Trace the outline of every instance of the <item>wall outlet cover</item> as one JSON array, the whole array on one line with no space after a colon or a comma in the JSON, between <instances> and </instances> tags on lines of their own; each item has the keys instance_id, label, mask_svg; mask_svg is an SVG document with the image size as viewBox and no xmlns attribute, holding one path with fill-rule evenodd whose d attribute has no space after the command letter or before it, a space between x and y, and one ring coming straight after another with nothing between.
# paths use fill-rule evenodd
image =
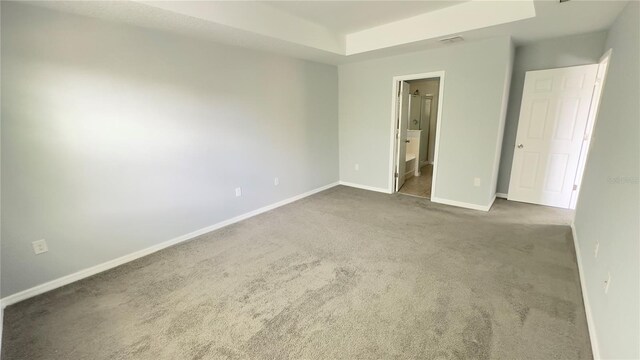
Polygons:
<instances>
[{"instance_id":1,"label":"wall outlet cover","mask_svg":"<svg viewBox=\"0 0 640 360\"><path fill-rule=\"evenodd\" d=\"M354 166L354 170L357 171L359 171L359 164L355 164Z\"/></svg>"},{"instance_id":2,"label":"wall outlet cover","mask_svg":"<svg viewBox=\"0 0 640 360\"><path fill-rule=\"evenodd\" d=\"M240 187L239 187L235 189L235 193L236 197L240 197L242 195L242 191Z\"/></svg>"},{"instance_id":3,"label":"wall outlet cover","mask_svg":"<svg viewBox=\"0 0 640 360\"><path fill-rule=\"evenodd\" d=\"M279 185L279 179L280 178L276 177L274 179L274 185L277 186Z\"/></svg>"},{"instance_id":4,"label":"wall outlet cover","mask_svg":"<svg viewBox=\"0 0 640 360\"><path fill-rule=\"evenodd\" d=\"M475 178L474 179L474 185L475 187L479 187L481 184L481 179L477 177Z\"/></svg>"},{"instance_id":5,"label":"wall outlet cover","mask_svg":"<svg viewBox=\"0 0 640 360\"><path fill-rule=\"evenodd\" d=\"M42 240L33 241L32 244L33 250L36 255L44 253L48 251L48 247L45 239L40 239Z\"/></svg>"}]
</instances>

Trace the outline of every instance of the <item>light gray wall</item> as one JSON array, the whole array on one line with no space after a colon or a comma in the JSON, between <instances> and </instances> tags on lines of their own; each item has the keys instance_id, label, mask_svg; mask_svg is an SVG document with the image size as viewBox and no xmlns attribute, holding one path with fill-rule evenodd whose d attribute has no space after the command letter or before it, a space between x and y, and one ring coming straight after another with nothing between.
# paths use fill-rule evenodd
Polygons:
<instances>
[{"instance_id":1,"label":"light gray wall","mask_svg":"<svg viewBox=\"0 0 640 360\"><path fill-rule=\"evenodd\" d=\"M506 194L508 190L516 136L525 75L527 71L573 66L597 63L602 56L607 32L598 32L587 34L570 36L540 41L516 47L507 113L498 181L497 192Z\"/></svg>"},{"instance_id":2,"label":"light gray wall","mask_svg":"<svg viewBox=\"0 0 640 360\"><path fill-rule=\"evenodd\" d=\"M389 187L389 175L392 85L392 78L396 76L445 70L440 142L436 197L479 205L489 205L495 184L491 184L493 171L497 164L495 153L498 143L501 114L505 84L508 80L511 43L509 38L505 37L457 45L392 57L347 64L339 66L340 175L341 181L385 189ZM473 187L474 176L482 179L481 187ZM353 170L356 163L360 165L358 171Z\"/></svg>"},{"instance_id":3,"label":"light gray wall","mask_svg":"<svg viewBox=\"0 0 640 360\"><path fill-rule=\"evenodd\" d=\"M586 293L590 305L601 355L603 359L640 359L640 230L640 109L638 103L640 96L640 3L631 1L621 14L610 31L605 46L613 50L586 167L576 210L575 226L586 286ZM608 294L604 293L604 283L609 272L612 276ZM597 259L593 256L596 242L600 243Z\"/></svg>"},{"instance_id":4,"label":"light gray wall","mask_svg":"<svg viewBox=\"0 0 640 360\"><path fill-rule=\"evenodd\" d=\"M193 38L67 14L3 1L2 6L2 245L2 297L153 245L322 186L338 180L337 67L243 49L224 46ZM46 238L50 252L35 256L31 250L31 241ZM233 188L242 186L243 196L236 199ZM274 187L273 178L279 176L281 185Z\"/></svg>"}]
</instances>

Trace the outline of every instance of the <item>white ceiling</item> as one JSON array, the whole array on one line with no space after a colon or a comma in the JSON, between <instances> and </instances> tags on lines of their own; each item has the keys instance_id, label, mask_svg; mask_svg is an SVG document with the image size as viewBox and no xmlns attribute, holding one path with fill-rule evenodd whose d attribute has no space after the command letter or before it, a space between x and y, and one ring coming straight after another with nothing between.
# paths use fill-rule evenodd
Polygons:
<instances>
[{"instance_id":1,"label":"white ceiling","mask_svg":"<svg viewBox=\"0 0 640 360\"><path fill-rule=\"evenodd\" d=\"M371 1L362 0L358 1L269 1L267 4L290 14L307 20L335 31L344 35L377 26L455 5L469 0L460 1L452 0L447 1L441 0L409 1Z\"/></svg>"},{"instance_id":2,"label":"white ceiling","mask_svg":"<svg viewBox=\"0 0 640 360\"><path fill-rule=\"evenodd\" d=\"M58 10L207 38L217 42L275 52L306 59L333 64L343 63L443 46L436 40L451 35L462 35L468 42L496 36L510 36L518 44L548 38L608 29L625 5L627 1L597 0L573 0L561 4L556 0L509 0L501 1L481 0L459 1L274 1L171 1L138 0L134 1L49 1L28 3Z\"/></svg>"}]
</instances>

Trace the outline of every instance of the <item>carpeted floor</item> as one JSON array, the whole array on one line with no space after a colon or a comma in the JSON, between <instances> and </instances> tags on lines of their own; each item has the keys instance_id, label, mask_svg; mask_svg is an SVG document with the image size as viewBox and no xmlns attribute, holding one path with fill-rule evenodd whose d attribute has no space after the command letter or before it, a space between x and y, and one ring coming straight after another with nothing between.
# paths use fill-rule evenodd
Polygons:
<instances>
[{"instance_id":1,"label":"carpeted floor","mask_svg":"<svg viewBox=\"0 0 640 360\"><path fill-rule=\"evenodd\" d=\"M498 200L489 213L435 204L423 199L398 195L389 195L339 186L302 200L7 308L4 317L2 359L449 359L591 359L590 347L567 211Z\"/></svg>"}]
</instances>

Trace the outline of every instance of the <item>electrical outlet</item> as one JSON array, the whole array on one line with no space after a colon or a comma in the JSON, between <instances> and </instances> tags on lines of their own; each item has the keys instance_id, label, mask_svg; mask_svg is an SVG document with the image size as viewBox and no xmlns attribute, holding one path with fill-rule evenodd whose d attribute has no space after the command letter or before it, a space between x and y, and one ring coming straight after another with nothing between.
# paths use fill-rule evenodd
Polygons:
<instances>
[{"instance_id":1,"label":"electrical outlet","mask_svg":"<svg viewBox=\"0 0 640 360\"><path fill-rule=\"evenodd\" d=\"M48 251L48 247L45 239L40 239L42 240L33 241L32 244L33 250L36 255L39 254L43 253Z\"/></svg>"},{"instance_id":2,"label":"electrical outlet","mask_svg":"<svg viewBox=\"0 0 640 360\"><path fill-rule=\"evenodd\" d=\"M238 197L242 196L242 189L239 187L235 189L235 193L236 197Z\"/></svg>"},{"instance_id":3,"label":"electrical outlet","mask_svg":"<svg viewBox=\"0 0 640 360\"><path fill-rule=\"evenodd\" d=\"M595 248L594 251L594 257L596 258L598 257L599 247L599 242L596 242Z\"/></svg>"},{"instance_id":4,"label":"electrical outlet","mask_svg":"<svg viewBox=\"0 0 640 360\"><path fill-rule=\"evenodd\" d=\"M608 275L607 280L605 280L604 285L604 293L607 294L611 283L611 276L609 272Z\"/></svg>"},{"instance_id":5,"label":"electrical outlet","mask_svg":"<svg viewBox=\"0 0 640 360\"><path fill-rule=\"evenodd\" d=\"M279 184L279 179L280 178L276 177L274 179L274 186L278 186Z\"/></svg>"},{"instance_id":6,"label":"electrical outlet","mask_svg":"<svg viewBox=\"0 0 640 360\"><path fill-rule=\"evenodd\" d=\"M473 183L475 187L479 187L481 184L481 179L477 177L473 179L475 180L474 181Z\"/></svg>"},{"instance_id":7,"label":"electrical outlet","mask_svg":"<svg viewBox=\"0 0 640 360\"><path fill-rule=\"evenodd\" d=\"M354 170L357 171L359 171L359 164L355 164L354 166Z\"/></svg>"}]
</instances>

